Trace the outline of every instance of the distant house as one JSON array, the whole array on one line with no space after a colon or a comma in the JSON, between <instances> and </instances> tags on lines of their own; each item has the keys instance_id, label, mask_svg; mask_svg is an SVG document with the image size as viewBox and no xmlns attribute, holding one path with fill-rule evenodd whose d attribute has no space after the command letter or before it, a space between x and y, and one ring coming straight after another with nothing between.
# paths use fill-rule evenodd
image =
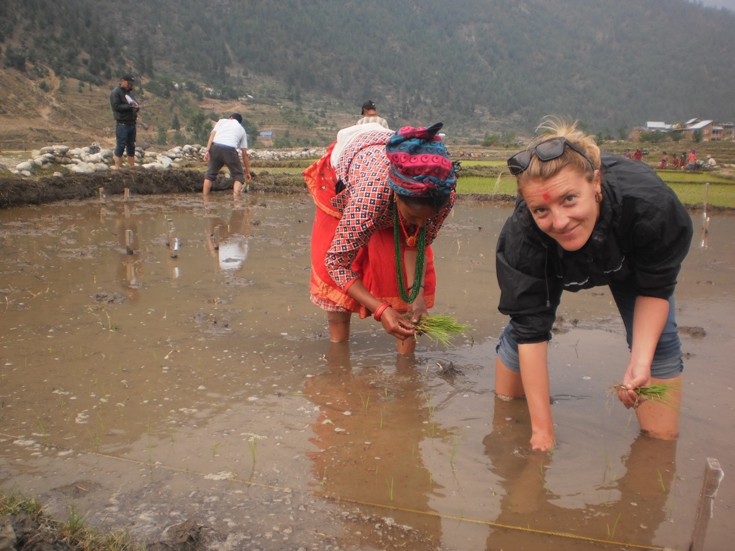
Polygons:
<instances>
[{"instance_id":1,"label":"distant house","mask_svg":"<svg viewBox=\"0 0 735 551\"><path fill-rule=\"evenodd\" d=\"M651 121L647 121L645 131L649 132L653 131L658 132L667 132L672 129L673 125L663 122Z\"/></svg>"},{"instance_id":2,"label":"distant house","mask_svg":"<svg viewBox=\"0 0 735 551\"><path fill-rule=\"evenodd\" d=\"M259 141L262 145L267 146L272 146L273 142L273 131L259 131Z\"/></svg>"},{"instance_id":3,"label":"distant house","mask_svg":"<svg viewBox=\"0 0 735 551\"><path fill-rule=\"evenodd\" d=\"M710 120L701 120L695 119L699 121L690 125L687 123L684 133L687 139L694 140L694 132L701 131L702 135L702 141L711 141L712 139L714 125L714 121ZM721 136L720 132L719 136Z\"/></svg>"},{"instance_id":4,"label":"distant house","mask_svg":"<svg viewBox=\"0 0 735 551\"><path fill-rule=\"evenodd\" d=\"M722 138L724 140L735 140L735 123L730 122L726 123L722 123L721 125L723 129Z\"/></svg>"}]
</instances>

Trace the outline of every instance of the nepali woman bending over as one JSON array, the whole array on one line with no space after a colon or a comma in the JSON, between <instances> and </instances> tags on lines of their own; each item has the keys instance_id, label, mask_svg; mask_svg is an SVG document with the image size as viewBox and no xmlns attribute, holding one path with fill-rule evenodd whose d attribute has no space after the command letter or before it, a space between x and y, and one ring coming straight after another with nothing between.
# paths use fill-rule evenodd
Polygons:
<instances>
[{"instance_id":1,"label":"nepali woman bending over","mask_svg":"<svg viewBox=\"0 0 735 551\"><path fill-rule=\"evenodd\" d=\"M551 412L547 356L548 343L562 293L608 285L624 322L631 355L623 376L624 388L617 395L627 408L635 407L642 432L656 438L673 439L678 435L679 412L658 403L638 401L634 388L664 381L680 388L683 367L681 347L675 319L674 291L682 262L688 251L693 233L691 219L677 197L647 165L613 155L601 154L593 139L570 125L551 119L540 128L549 132L507 161L511 173L516 177L519 197L513 214L506 222L497 242L496 267L501 293L499 311L511 317L497 347L495 390L499 396L517 398L526 396L531 417L533 450L551 450L556 444ZM680 391L674 391L672 397L680 400Z\"/></svg>"},{"instance_id":2,"label":"nepali woman bending over","mask_svg":"<svg viewBox=\"0 0 735 551\"><path fill-rule=\"evenodd\" d=\"M455 170L444 145L437 133L442 125L438 123L429 128L405 127L394 133L375 123L344 128L327 154L303 173L318 208L312 234L312 274L310 288L312 302L327 311L331 341L341 342L349 339L351 313L358 313L362 319L372 314L388 333L397 337L399 353L412 354L415 348L413 323L433 306L436 282L431 245L453 205L456 183ZM402 312L409 312L410 321L403 316Z\"/></svg>"}]
</instances>

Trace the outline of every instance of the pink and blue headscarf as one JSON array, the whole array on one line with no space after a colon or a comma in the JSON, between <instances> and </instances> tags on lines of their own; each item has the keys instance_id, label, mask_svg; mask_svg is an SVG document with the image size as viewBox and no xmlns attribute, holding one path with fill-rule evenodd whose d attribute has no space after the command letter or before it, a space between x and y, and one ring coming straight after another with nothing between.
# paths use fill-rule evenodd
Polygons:
<instances>
[{"instance_id":1,"label":"pink and blue headscarf","mask_svg":"<svg viewBox=\"0 0 735 551\"><path fill-rule=\"evenodd\" d=\"M386 145L386 153L391 165L389 176L391 189L396 193L403 196L426 197L448 196L456 187L456 176L454 166L443 142L437 134L444 124L437 123L428 128L403 127L394 134Z\"/></svg>"}]
</instances>

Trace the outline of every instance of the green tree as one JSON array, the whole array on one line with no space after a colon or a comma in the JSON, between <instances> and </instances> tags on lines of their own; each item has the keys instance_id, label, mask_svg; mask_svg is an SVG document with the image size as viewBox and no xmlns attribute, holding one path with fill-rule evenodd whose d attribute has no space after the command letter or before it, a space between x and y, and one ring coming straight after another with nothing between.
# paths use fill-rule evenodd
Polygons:
<instances>
[{"instance_id":1,"label":"green tree","mask_svg":"<svg viewBox=\"0 0 735 551\"><path fill-rule=\"evenodd\" d=\"M171 128L176 131L180 130L181 127L179 119L177 114L174 114L172 118L171 124Z\"/></svg>"},{"instance_id":2,"label":"green tree","mask_svg":"<svg viewBox=\"0 0 735 551\"><path fill-rule=\"evenodd\" d=\"M156 142L159 145L166 145L167 143L167 133L166 129L163 125L159 125L158 130Z\"/></svg>"},{"instance_id":3,"label":"green tree","mask_svg":"<svg viewBox=\"0 0 735 551\"><path fill-rule=\"evenodd\" d=\"M187 130L191 132L194 140L203 144L206 144L212 129L212 124L210 120L208 120L204 112L198 111L192 115L187 126Z\"/></svg>"},{"instance_id":4,"label":"green tree","mask_svg":"<svg viewBox=\"0 0 735 551\"><path fill-rule=\"evenodd\" d=\"M618 129L618 136L619 140L623 141L627 140L629 133L627 125L621 125Z\"/></svg>"},{"instance_id":5,"label":"green tree","mask_svg":"<svg viewBox=\"0 0 735 551\"><path fill-rule=\"evenodd\" d=\"M248 137L248 143L249 147L253 147L257 141L259 133L258 126L253 122L248 119L243 118L242 125L245 129Z\"/></svg>"},{"instance_id":6,"label":"green tree","mask_svg":"<svg viewBox=\"0 0 735 551\"><path fill-rule=\"evenodd\" d=\"M22 71L26 70L27 55L24 49L20 48L14 49L12 46L8 45L6 49L4 57L5 59L5 66L13 68Z\"/></svg>"},{"instance_id":7,"label":"green tree","mask_svg":"<svg viewBox=\"0 0 735 551\"><path fill-rule=\"evenodd\" d=\"M702 141L703 137L703 131L700 129L693 131L692 136L692 138L695 143L699 143Z\"/></svg>"},{"instance_id":8,"label":"green tree","mask_svg":"<svg viewBox=\"0 0 735 551\"><path fill-rule=\"evenodd\" d=\"M498 135L494 134L489 134L491 135L486 135L481 143L482 147L491 147L498 144L500 142L500 138Z\"/></svg>"},{"instance_id":9,"label":"green tree","mask_svg":"<svg viewBox=\"0 0 735 551\"><path fill-rule=\"evenodd\" d=\"M185 145L186 141L185 137L181 131L177 130L173 136L173 140L174 144L180 146Z\"/></svg>"},{"instance_id":10,"label":"green tree","mask_svg":"<svg viewBox=\"0 0 735 551\"><path fill-rule=\"evenodd\" d=\"M670 137L672 141L678 143L683 138L683 134L682 130L678 129L674 130L672 130L669 134Z\"/></svg>"},{"instance_id":11,"label":"green tree","mask_svg":"<svg viewBox=\"0 0 735 551\"><path fill-rule=\"evenodd\" d=\"M39 85L39 87L42 91L47 92L51 89L50 88L44 79L43 79Z\"/></svg>"}]
</instances>

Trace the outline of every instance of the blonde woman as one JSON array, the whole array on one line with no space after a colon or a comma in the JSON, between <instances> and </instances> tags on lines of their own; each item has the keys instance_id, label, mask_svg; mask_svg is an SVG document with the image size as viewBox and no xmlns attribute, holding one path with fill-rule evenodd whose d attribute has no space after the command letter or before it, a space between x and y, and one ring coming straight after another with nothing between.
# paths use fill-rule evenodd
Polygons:
<instances>
[{"instance_id":1,"label":"blonde woman","mask_svg":"<svg viewBox=\"0 0 735 551\"><path fill-rule=\"evenodd\" d=\"M495 390L500 397L526 397L531 416L533 450L551 450L555 445L555 433L551 414L547 354L552 327L563 291L573 292L598 286L609 286L625 325L631 355L622 375L624 387L617 395L627 408L635 407L642 432L656 438L673 439L678 436L679 412L659 404L637 400L634 388L662 381L680 387L683 367L681 348L675 321L674 291L682 262L688 251L693 233L691 219L677 197L647 165L618 156L601 154L593 138L576 129L576 125L549 118L541 128L546 133L508 160L509 171L517 178L519 201L499 236L496 253L497 275L501 291L499 311L511 317L497 347Z\"/></svg>"}]
</instances>

